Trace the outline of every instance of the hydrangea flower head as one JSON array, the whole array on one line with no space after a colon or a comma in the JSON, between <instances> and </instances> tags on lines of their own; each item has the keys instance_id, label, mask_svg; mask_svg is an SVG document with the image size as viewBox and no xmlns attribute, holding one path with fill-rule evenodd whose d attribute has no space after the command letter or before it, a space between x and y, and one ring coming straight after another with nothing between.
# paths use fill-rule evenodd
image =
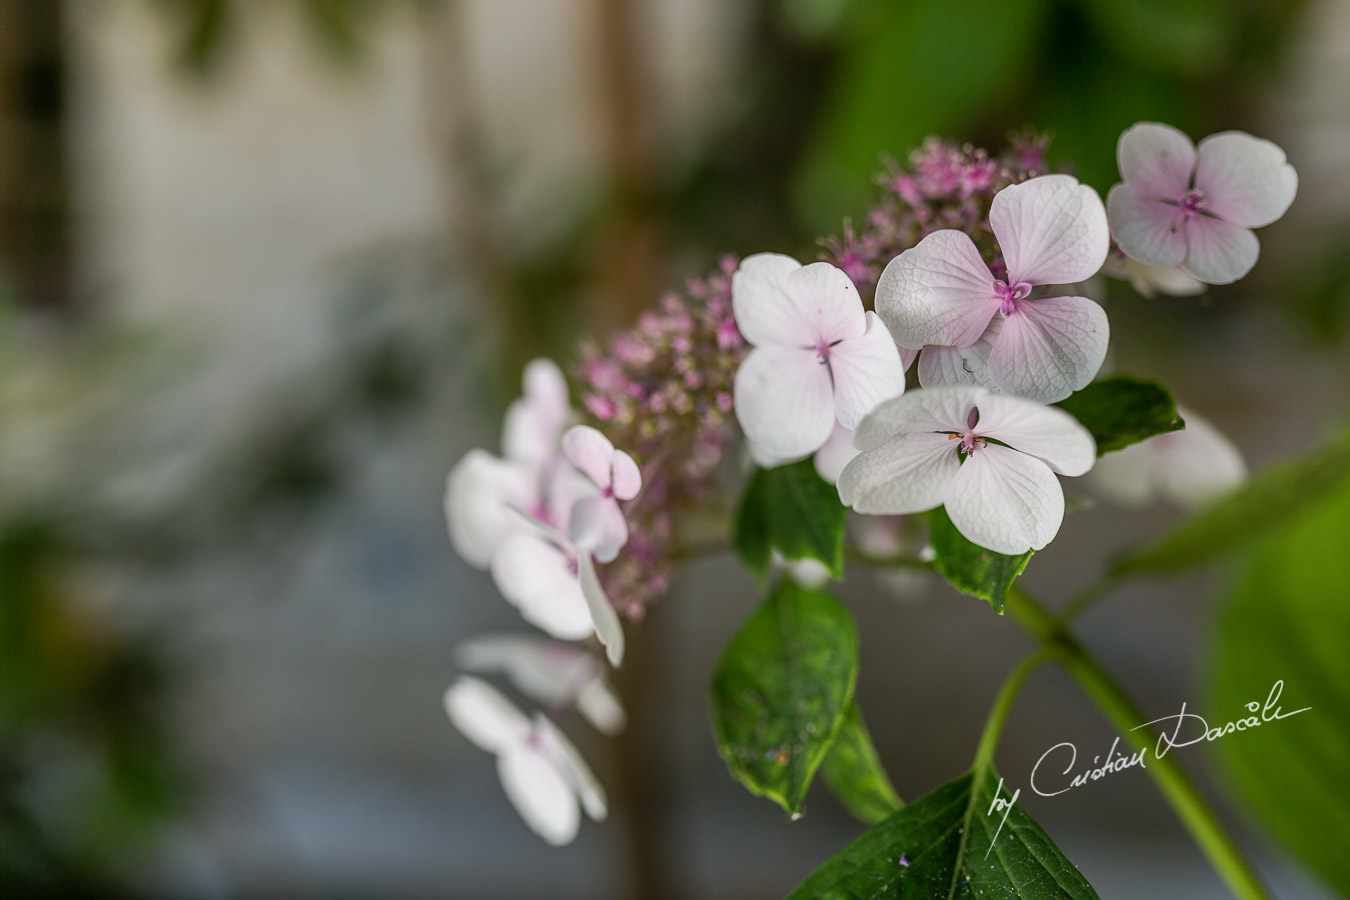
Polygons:
<instances>
[{"instance_id":1,"label":"hydrangea flower head","mask_svg":"<svg viewBox=\"0 0 1350 900\"><path fill-rule=\"evenodd\" d=\"M876 291L876 309L901 346L917 350L928 345L966 349L985 339L988 343L987 380L1000 391L1044 402L1054 402L1087 385L1102 364L1109 339L1108 321L1100 306L1088 298L1072 296L1043 297L1034 292L1040 287L1084 282L1101 268L1110 246L1106 214L1097 192L1066 175L1046 175L1004 188L992 201L988 220L1005 262L1006 274L997 277L966 232L937 230L892 260L882 275ZM996 334L986 337L995 316L1003 319Z\"/></svg>"},{"instance_id":2,"label":"hydrangea flower head","mask_svg":"<svg viewBox=\"0 0 1350 900\"><path fill-rule=\"evenodd\" d=\"M1123 181L1108 192L1108 206L1112 235L1128 257L1150 266L1181 266L1186 273L1203 282L1222 285L1240 279L1252 269L1259 254L1259 242L1252 229L1268 225L1280 218L1292 203L1297 189L1297 174L1278 145L1236 130L1214 134L1194 145L1186 135L1173 127L1155 123L1138 123L1120 136L1117 157Z\"/></svg>"},{"instance_id":3,"label":"hydrangea flower head","mask_svg":"<svg viewBox=\"0 0 1350 900\"><path fill-rule=\"evenodd\" d=\"M956 529L970 541L999 553L1016 554L1045 547L1058 532L1064 513L1064 496L1055 474L1078 476L1090 470L1096 458L1096 445L1089 432L1067 412L1019 398L993 394L981 388L961 385L923 389L889 401L865 419L855 433L855 445L861 452L838 476L840 500L860 513L890 515L916 513L944 505Z\"/></svg>"}]
</instances>

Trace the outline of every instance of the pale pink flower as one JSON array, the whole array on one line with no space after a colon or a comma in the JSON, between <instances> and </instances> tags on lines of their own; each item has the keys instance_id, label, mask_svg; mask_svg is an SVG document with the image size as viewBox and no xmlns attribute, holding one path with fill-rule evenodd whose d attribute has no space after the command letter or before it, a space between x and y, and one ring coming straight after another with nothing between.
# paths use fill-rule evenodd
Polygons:
<instances>
[{"instance_id":1,"label":"pale pink flower","mask_svg":"<svg viewBox=\"0 0 1350 900\"><path fill-rule=\"evenodd\" d=\"M904 373L898 349L885 325L871 312L865 312L854 284L842 270L828 263L801 264L787 256L760 253L743 260L732 281L733 310L739 330L753 348L742 363L734 381L734 404L738 419L758 459L780 461L804 457L824 445L837 422L850 429L881 402L904 391Z\"/></svg>"},{"instance_id":2,"label":"pale pink flower","mask_svg":"<svg viewBox=\"0 0 1350 900\"><path fill-rule=\"evenodd\" d=\"M1208 136L1196 147L1185 134L1169 126L1148 122L1136 124L1120 136L1117 155L1123 183L1112 188L1107 197L1112 235L1126 256L1150 266L1181 266L1186 273L1203 282L1222 285L1238 280L1250 271L1259 256L1259 242L1252 229L1268 225L1280 218L1292 203L1297 190L1297 174L1278 145L1236 130Z\"/></svg>"},{"instance_id":3,"label":"pale pink flower","mask_svg":"<svg viewBox=\"0 0 1350 900\"><path fill-rule=\"evenodd\" d=\"M1195 296L1204 292L1207 285L1186 272L1181 266L1150 266L1128 257L1117 249L1113 249L1102 268L1102 274L1113 278L1128 281L1133 289L1143 297L1152 298L1158 294L1179 297Z\"/></svg>"},{"instance_id":4,"label":"pale pink flower","mask_svg":"<svg viewBox=\"0 0 1350 900\"><path fill-rule=\"evenodd\" d=\"M1063 410L969 386L946 386L916 391L885 403L863 421L853 436L860 453L842 472L837 483L841 500L856 511L869 514L897 515L921 512L943 504L957 530L974 543L999 553L1016 554L1045 547L1057 534L1064 512L1064 496L1055 474L1080 475L1090 470L1095 459L1095 441L1079 422Z\"/></svg>"},{"instance_id":5,"label":"pale pink flower","mask_svg":"<svg viewBox=\"0 0 1350 900\"><path fill-rule=\"evenodd\" d=\"M935 231L891 261L878 283L875 307L901 346L916 350L928 346L968 348L980 341L997 315L1004 320L987 355L987 377L992 385L1003 392L1044 402L1060 400L1089 383L1105 358L1109 335L1106 314L1094 300L1074 296L1036 296L1033 291L1042 286L1075 284L1096 275L1108 253L1109 235L1105 211L1095 191L1067 175L1046 175L1004 188L992 200L988 221L1006 262L1007 278L996 278L968 234L953 230Z\"/></svg>"},{"instance_id":6,"label":"pale pink flower","mask_svg":"<svg viewBox=\"0 0 1350 900\"><path fill-rule=\"evenodd\" d=\"M616 448L601 432L589 426L577 425L568 430L562 440L563 454L567 461L591 481L598 493L578 500L572 506L568 523L568 536L576 546L590 552L602 563L612 562L628 539L627 523L617 501L634 499L641 489L642 479L638 466L629 454Z\"/></svg>"}]
</instances>

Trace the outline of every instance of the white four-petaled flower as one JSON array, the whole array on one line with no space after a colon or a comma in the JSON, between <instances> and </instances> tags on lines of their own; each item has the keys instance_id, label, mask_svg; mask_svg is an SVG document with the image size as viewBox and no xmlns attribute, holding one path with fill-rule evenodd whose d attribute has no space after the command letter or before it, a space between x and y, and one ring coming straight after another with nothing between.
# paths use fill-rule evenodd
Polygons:
<instances>
[{"instance_id":1,"label":"white four-petaled flower","mask_svg":"<svg viewBox=\"0 0 1350 900\"><path fill-rule=\"evenodd\" d=\"M1105 210L1096 192L1067 175L1045 175L1005 188L993 198L988 221L1006 262L1006 278L995 278L968 234L953 230L935 231L888 263L876 290L876 310L901 346L922 351L919 371L924 374L925 358L935 348L969 348L984 340L989 348L965 356L949 354L929 365L933 371L958 367L971 373L970 382L982 382L977 366L985 366L988 383L1006 393L1052 403L1087 385L1102 365L1109 338L1107 318L1100 305L1085 297L1035 295L1035 288L1083 282L1098 272L1109 250L1109 232ZM1002 320L994 334L987 333L997 316Z\"/></svg>"},{"instance_id":2,"label":"white four-petaled flower","mask_svg":"<svg viewBox=\"0 0 1350 900\"><path fill-rule=\"evenodd\" d=\"M758 462L771 464L803 457L824 446L837 422L849 430L881 402L903 392L905 378L900 352L885 325L871 312L865 312L855 285L841 269L822 261L804 266L789 256L764 253L745 258L732 279L733 310L738 328L752 348L737 372L734 384L734 403L737 416Z\"/></svg>"},{"instance_id":3,"label":"white four-petaled flower","mask_svg":"<svg viewBox=\"0 0 1350 900\"><path fill-rule=\"evenodd\" d=\"M1225 284L1238 280L1251 270L1259 254L1259 242L1252 230L1278 220L1293 201L1297 188L1297 175L1281 148L1271 142L1235 130L1208 136L1196 147L1185 134L1169 126L1147 122L1137 124L1120 135L1117 157L1123 181L1108 192L1108 208L1112 235L1126 256L1150 266L1178 266L1202 283Z\"/></svg>"},{"instance_id":4,"label":"white four-petaled flower","mask_svg":"<svg viewBox=\"0 0 1350 900\"><path fill-rule=\"evenodd\" d=\"M955 528L970 541L999 553L1016 554L1045 547L1057 533L1064 514L1064 497L1056 475L1081 475L1091 469L1097 452L1092 436L1077 420L1062 410L968 386L946 386L916 391L885 403L861 423L853 438L860 453L841 473L837 485L843 502L858 512L873 514L912 514L944 505Z\"/></svg>"}]
</instances>

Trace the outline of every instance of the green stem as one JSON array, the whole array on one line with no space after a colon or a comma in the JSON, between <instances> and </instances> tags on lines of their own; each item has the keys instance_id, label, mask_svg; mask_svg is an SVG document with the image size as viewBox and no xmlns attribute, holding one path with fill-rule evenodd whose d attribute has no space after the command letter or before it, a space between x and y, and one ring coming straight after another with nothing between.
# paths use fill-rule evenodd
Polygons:
<instances>
[{"instance_id":1,"label":"green stem","mask_svg":"<svg viewBox=\"0 0 1350 900\"><path fill-rule=\"evenodd\" d=\"M1066 625L1074 621L1084 612L1113 589L1116 585L1115 579L1108 575L1100 577L1074 596L1059 616L1059 621Z\"/></svg>"},{"instance_id":2,"label":"green stem","mask_svg":"<svg viewBox=\"0 0 1350 900\"><path fill-rule=\"evenodd\" d=\"M1050 659L1053 654L1045 648L1030 655L1011 671L1005 680L987 718L971 769L978 776L991 764L1011 707L1025 679L1040 665Z\"/></svg>"},{"instance_id":3,"label":"green stem","mask_svg":"<svg viewBox=\"0 0 1350 900\"><path fill-rule=\"evenodd\" d=\"M1065 626L1024 592L1014 588L1009 594L1006 608L1020 624L1044 643L1110 720L1137 750L1157 747L1158 733L1152 727L1135 730L1147 717ZM1273 900L1256 872L1245 859L1201 794L1174 757L1152 755L1145 769L1232 893L1241 900Z\"/></svg>"}]
</instances>

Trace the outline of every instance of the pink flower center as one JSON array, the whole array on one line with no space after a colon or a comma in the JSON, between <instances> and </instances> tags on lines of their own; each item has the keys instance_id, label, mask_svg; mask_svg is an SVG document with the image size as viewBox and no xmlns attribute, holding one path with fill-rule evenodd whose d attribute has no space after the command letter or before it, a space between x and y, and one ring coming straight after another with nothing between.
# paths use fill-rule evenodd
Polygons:
<instances>
[{"instance_id":1,"label":"pink flower center","mask_svg":"<svg viewBox=\"0 0 1350 900\"><path fill-rule=\"evenodd\" d=\"M814 348L819 364L824 365L828 365L831 345L824 342L818 342Z\"/></svg>"},{"instance_id":2,"label":"pink flower center","mask_svg":"<svg viewBox=\"0 0 1350 900\"><path fill-rule=\"evenodd\" d=\"M958 452L966 456L971 455L974 451L987 443L986 439L975 432L975 429L979 419L979 412L978 407L972 407L968 414L966 428L963 432L948 432L948 440L960 440Z\"/></svg>"},{"instance_id":3,"label":"pink flower center","mask_svg":"<svg viewBox=\"0 0 1350 900\"><path fill-rule=\"evenodd\" d=\"M1204 193L1197 189L1192 189L1179 198L1178 204L1183 211L1188 214L1196 214L1205 210L1208 206L1207 199Z\"/></svg>"},{"instance_id":4,"label":"pink flower center","mask_svg":"<svg viewBox=\"0 0 1350 900\"><path fill-rule=\"evenodd\" d=\"M1001 302L1000 313L1006 317L1017 311L1018 303L1028 297L1032 289L1032 285L1027 282L1020 282L1014 285L1009 285L1006 281L998 280L994 282L994 296Z\"/></svg>"}]
</instances>

